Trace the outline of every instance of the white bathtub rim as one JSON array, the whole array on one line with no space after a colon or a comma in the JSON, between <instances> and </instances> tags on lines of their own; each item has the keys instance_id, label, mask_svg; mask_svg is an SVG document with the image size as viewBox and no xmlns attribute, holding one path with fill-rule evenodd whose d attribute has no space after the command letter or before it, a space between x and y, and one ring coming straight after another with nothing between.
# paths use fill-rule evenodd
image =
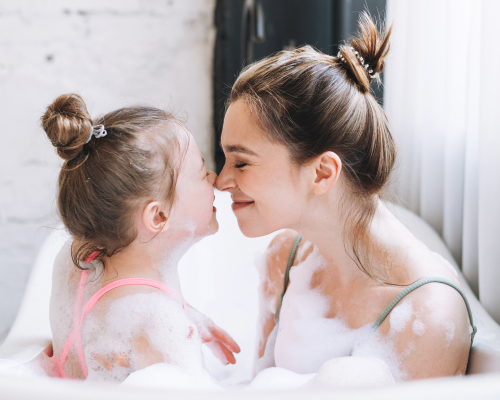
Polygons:
<instances>
[{"instance_id":1,"label":"white bathtub rim","mask_svg":"<svg viewBox=\"0 0 500 400\"><path fill-rule=\"evenodd\" d=\"M158 399L217 399L221 400L238 398L243 399L285 399L290 400L306 398L313 398L319 400L326 399L331 400L333 394L338 399L364 399L368 397L372 400L381 399L387 400L414 399L438 399L442 400L451 399L466 399L491 398L500 396L500 373L471 376L433 379L401 383L394 386L356 389L322 390L306 390L298 389L291 391L259 391L249 392L230 389L222 392L178 390L150 389L117 386L109 384L92 384L81 381L70 381L53 378L34 377L29 380L29 385L26 379L10 376L0 375L0 398L16 400L33 399L41 400L74 399L112 400L117 399L125 400L138 398L151 400Z\"/></svg>"}]
</instances>

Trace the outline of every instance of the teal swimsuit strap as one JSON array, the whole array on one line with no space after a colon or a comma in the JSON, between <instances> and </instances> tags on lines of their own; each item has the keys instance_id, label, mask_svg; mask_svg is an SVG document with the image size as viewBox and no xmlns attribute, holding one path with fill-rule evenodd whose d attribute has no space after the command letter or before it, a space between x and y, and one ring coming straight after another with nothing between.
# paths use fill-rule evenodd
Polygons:
<instances>
[{"instance_id":1,"label":"teal swimsuit strap","mask_svg":"<svg viewBox=\"0 0 500 400\"><path fill-rule=\"evenodd\" d=\"M373 329L377 329L382 323L397 304L408 294L414 290L426 284L434 282L445 284L455 289L462 297L465 303L469 317L472 328L471 339L471 346L472 346L477 329L473 322L473 318L471 310L470 305L464 293L457 285L450 281L446 279L439 277L430 277L421 279L404 289L389 305L382 313L373 324L372 327Z\"/></svg>"},{"instance_id":2,"label":"teal swimsuit strap","mask_svg":"<svg viewBox=\"0 0 500 400\"><path fill-rule=\"evenodd\" d=\"M277 308L274 318L277 325L279 322L279 318L283 300L285 294L288 286L289 280L289 273L295 257L297 250L299 244L303 236L298 235L295 240L289 255L284 276L284 283L282 291L280 295L280 299Z\"/></svg>"}]
</instances>

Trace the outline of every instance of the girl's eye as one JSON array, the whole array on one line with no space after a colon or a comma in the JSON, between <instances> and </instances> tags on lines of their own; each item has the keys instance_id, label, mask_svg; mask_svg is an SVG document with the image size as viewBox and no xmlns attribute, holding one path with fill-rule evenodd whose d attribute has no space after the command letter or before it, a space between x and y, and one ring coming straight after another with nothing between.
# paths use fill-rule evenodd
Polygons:
<instances>
[{"instance_id":1,"label":"girl's eye","mask_svg":"<svg viewBox=\"0 0 500 400\"><path fill-rule=\"evenodd\" d=\"M240 169L248 165L247 163L235 163L234 166L235 168Z\"/></svg>"}]
</instances>

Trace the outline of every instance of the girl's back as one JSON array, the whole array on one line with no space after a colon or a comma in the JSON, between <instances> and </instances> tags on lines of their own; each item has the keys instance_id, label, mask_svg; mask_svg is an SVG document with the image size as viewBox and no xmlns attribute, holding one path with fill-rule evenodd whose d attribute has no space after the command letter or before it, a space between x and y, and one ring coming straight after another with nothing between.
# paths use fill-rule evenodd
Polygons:
<instances>
[{"instance_id":1,"label":"girl's back","mask_svg":"<svg viewBox=\"0 0 500 400\"><path fill-rule=\"evenodd\" d=\"M54 352L54 373L72 378L113 381L122 381L131 373L155 363L164 362L177 366L188 372L196 372L203 368L200 338L196 327L186 313L181 303L160 289L144 285L129 285L117 287L103 295L89 311L74 340L69 339L85 306L96 293L111 282L103 282L104 274L100 261L95 261L88 264L91 268L86 275L85 284L81 290L80 283L83 272L75 267L70 261L71 244L67 243L61 250L54 265L50 315ZM84 359L83 367L78 352L78 338L80 338ZM67 355L64 360L61 358L66 349ZM81 304L77 303L81 291Z\"/></svg>"}]
</instances>

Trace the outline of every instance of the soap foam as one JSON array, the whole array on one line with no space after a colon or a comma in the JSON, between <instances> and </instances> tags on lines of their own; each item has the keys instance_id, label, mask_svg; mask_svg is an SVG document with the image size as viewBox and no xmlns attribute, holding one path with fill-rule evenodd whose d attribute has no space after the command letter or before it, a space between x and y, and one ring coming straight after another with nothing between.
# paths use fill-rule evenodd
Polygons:
<instances>
[{"instance_id":1,"label":"soap foam","mask_svg":"<svg viewBox=\"0 0 500 400\"><path fill-rule=\"evenodd\" d=\"M275 349L276 339L278 332L278 326L275 326L272 331L268 337L265 348L263 356L259 358L257 356L254 362L254 366L253 371L255 375L266 369L276 366L275 359ZM257 349L258 350L260 346L260 343Z\"/></svg>"},{"instance_id":2,"label":"soap foam","mask_svg":"<svg viewBox=\"0 0 500 400\"><path fill-rule=\"evenodd\" d=\"M272 282L267 273L268 256L283 244L283 239L278 238L276 243L264 252L256 254L254 258L254 264L259 275L258 297L259 313L257 324L259 324L256 328L258 332L262 332L264 328L264 324L269 318L273 318L277 308L276 299L267 293L274 291L276 293L279 289L274 282ZM264 355L259 358L258 353L262 345L262 338L257 334L257 341L255 351L255 357L253 369L253 374L256 375L261 371L267 368L275 367L274 354L274 349L277 332L276 325L268 337L265 348Z\"/></svg>"},{"instance_id":3,"label":"soap foam","mask_svg":"<svg viewBox=\"0 0 500 400\"><path fill-rule=\"evenodd\" d=\"M177 366L163 363L159 363L150 366L138 371L132 373L122 382L121 386L144 388L144 389L153 388L159 388L169 390L213 391L222 391L223 389L211 376L208 372L204 369L188 373L183 369Z\"/></svg>"},{"instance_id":4,"label":"soap foam","mask_svg":"<svg viewBox=\"0 0 500 400\"><path fill-rule=\"evenodd\" d=\"M89 371L88 380L122 381L131 373L147 366L148 362L141 352L132 352L137 335L146 338L150 346L144 353L149 354L154 351L156 362L163 361L180 368L186 372L203 370L203 361L201 349L201 341L196 327L189 318L179 303L163 293L153 293L151 294L135 294L123 297L113 301L107 310L102 310L98 303L91 314L87 317L82 334L85 357ZM106 357L113 358L119 355L129 360L129 367L118 366L113 363L110 370L105 369L101 364L96 361L96 355L102 355Z\"/></svg>"},{"instance_id":5,"label":"soap foam","mask_svg":"<svg viewBox=\"0 0 500 400\"><path fill-rule=\"evenodd\" d=\"M391 331L399 333L403 332L406 328L410 320L414 315L414 311L412 305L412 303L410 299L403 301L391 311L390 316L390 327Z\"/></svg>"},{"instance_id":6,"label":"soap foam","mask_svg":"<svg viewBox=\"0 0 500 400\"><path fill-rule=\"evenodd\" d=\"M412 325L412 329L413 333L418 336L422 336L425 332L426 328L425 324L420 320L419 319L415 319Z\"/></svg>"},{"instance_id":7,"label":"soap foam","mask_svg":"<svg viewBox=\"0 0 500 400\"><path fill-rule=\"evenodd\" d=\"M452 321L447 321L445 322L445 326L446 344L447 348L449 347L455 335L456 326L455 325Z\"/></svg>"},{"instance_id":8,"label":"soap foam","mask_svg":"<svg viewBox=\"0 0 500 400\"><path fill-rule=\"evenodd\" d=\"M276 367L286 369L299 374L308 374L318 372L322 366L330 360L335 360L342 357L357 356L354 362L360 364L356 367L361 370L366 358L376 358L387 367L390 376L397 380L404 379L406 375L401 368L401 360L397 355L390 337L381 337L378 331L374 331L370 323L363 326L358 329L351 329L340 314L333 318L326 318L332 298L323 295L319 289L311 289L311 280L315 273L326 267L326 263L315 246L309 256L290 271L290 283L281 309L280 322L275 344L274 355ZM393 334L402 329L410 320L413 313L410 301L401 305L391 321L395 327L391 328ZM368 361L366 367L368 371L373 364ZM266 353L264 357L272 357Z\"/></svg>"},{"instance_id":9,"label":"soap foam","mask_svg":"<svg viewBox=\"0 0 500 400\"><path fill-rule=\"evenodd\" d=\"M349 357L339 357L325 362L318 372L307 384L308 387L321 388L327 389L334 388L343 388L364 387L381 386L395 384L394 378L387 364L378 358L374 358L351 356Z\"/></svg>"},{"instance_id":10,"label":"soap foam","mask_svg":"<svg viewBox=\"0 0 500 400\"><path fill-rule=\"evenodd\" d=\"M246 389L248 391L264 391L306 389L332 389L379 386L395 384L395 380L388 366L381 360L377 358L373 358L353 356L339 357L327 361L322 365L317 373L313 373L301 374L284 368L274 367L263 370L258 374Z\"/></svg>"},{"instance_id":11,"label":"soap foam","mask_svg":"<svg viewBox=\"0 0 500 400\"><path fill-rule=\"evenodd\" d=\"M274 367L271 367L260 371L245 390L247 391L265 391L288 390L293 390L302 387L310 381L310 380L317 375L315 373L309 374L299 374L284 368Z\"/></svg>"},{"instance_id":12,"label":"soap foam","mask_svg":"<svg viewBox=\"0 0 500 400\"><path fill-rule=\"evenodd\" d=\"M161 265L156 266L169 287L179 294L173 298L162 292L147 294L136 294L125 296L111 302L108 308L104 311L103 302L98 302L84 320L81 336L88 372L88 381L122 381L133 372L155 362L165 362L176 366L187 372L195 372L203 370L203 357L201 349L201 340L196 326L183 309L176 264L172 265L173 258L179 258L182 251L189 247L189 237L180 250L162 258ZM50 314L55 356L59 359L64 346L73 328L77 293L81 274L71 261L70 241L61 249L54 266ZM102 264L99 260L84 265L89 271L83 292L82 307L86 304L92 295L105 284ZM69 376L83 378L76 348L72 346L64 367ZM142 345L150 347L142 352L131 350L138 345L137 337L142 337ZM116 365L115 358L121 359L122 366Z\"/></svg>"}]
</instances>

